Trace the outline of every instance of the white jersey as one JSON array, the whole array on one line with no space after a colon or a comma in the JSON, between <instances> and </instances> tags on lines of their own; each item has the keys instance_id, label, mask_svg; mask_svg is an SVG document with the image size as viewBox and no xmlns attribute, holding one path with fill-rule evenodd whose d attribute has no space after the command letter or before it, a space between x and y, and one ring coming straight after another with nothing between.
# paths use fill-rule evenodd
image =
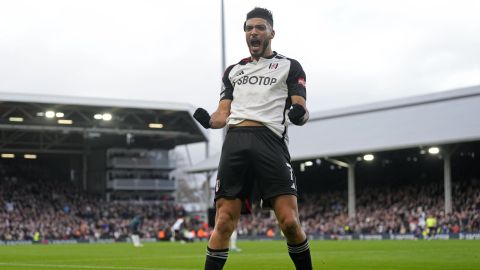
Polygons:
<instances>
[{"instance_id":1,"label":"white jersey","mask_svg":"<svg viewBox=\"0 0 480 270\"><path fill-rule=\"evenodd\" d=\"M305 74L299 62L274 52L272 56L268 58L260 58L257 62L249 58L245 58L238 63L227 68L223 77L223 85L221 95L221 100L226 99L232 99L230 115L227 120L227 125L234 125L246 120L251 120L261 122L288 143L287 127L289 122L287 114L291 105L291 96L296 95L306 98L305 80L306 82Z\"/></svg>"},{"instance_id":2,"label":"white jersey","mask_svg":"<svg viewBox=\"0 0 480 270\"><path fill-rule=\"evenodd\" d=\"M182 223L183 225L184 220L183 218L179 218L179 220L178 218L174 224L173 224L172 228L173 230L177 230L177 231L181 229Z\"/></svg>"}]
</instances>

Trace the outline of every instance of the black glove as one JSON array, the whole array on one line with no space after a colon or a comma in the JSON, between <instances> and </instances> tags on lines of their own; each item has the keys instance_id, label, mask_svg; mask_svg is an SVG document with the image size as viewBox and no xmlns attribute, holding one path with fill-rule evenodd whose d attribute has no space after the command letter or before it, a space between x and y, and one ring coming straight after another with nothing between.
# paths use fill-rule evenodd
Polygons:
<instances>
[{"instance_id":1,"label":"black glove","mask_svg":"<svg viewBox=\"0 0 480 270\"><path fill-rule=\"evenodd\" d=\"M211 127L210 122L211 117L210 115L205 109L201 108L196 108L198 109L194 112L193 117L206 129L212 128Z\"/></svg>"},{"instance_id":2,"label":"black glove","mask_svg":"<svg viewBox=\"0 0 480 270\"><path fill-rule=\"evenodd\" d=\"M288 116L291 122L296 125L301 125L305 123L304 118L306 111L304 107L302 105L298 104L293 104L288 114Z\"/></svg>"}]
</instances>

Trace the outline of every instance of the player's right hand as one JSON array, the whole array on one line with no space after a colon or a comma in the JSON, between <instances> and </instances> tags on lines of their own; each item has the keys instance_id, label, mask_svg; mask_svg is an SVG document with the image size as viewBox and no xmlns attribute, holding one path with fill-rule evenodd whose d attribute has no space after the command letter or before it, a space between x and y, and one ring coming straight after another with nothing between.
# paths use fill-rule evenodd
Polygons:
<instances>
[{"instance_id":1,"label":"player's right hand","mask_svg":"<svg viewBox=\"0 0 480 270\"><path fill-rule=\"evenodd\" d=\"M212 128L211 127L210 121L211 117L210 114L204 109L202 108L197 108L193 115L194 118L206 129Z\"/></svg>"}]
</instances>

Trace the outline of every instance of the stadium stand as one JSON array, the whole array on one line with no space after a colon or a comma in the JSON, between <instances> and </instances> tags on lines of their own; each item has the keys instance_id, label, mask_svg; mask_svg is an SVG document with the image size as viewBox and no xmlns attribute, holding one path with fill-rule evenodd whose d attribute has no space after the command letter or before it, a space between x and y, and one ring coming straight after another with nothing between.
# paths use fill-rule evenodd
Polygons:
<instances>
[{"instance_id":1,"label":"stadium stand","mask_svg":"<svg viewBox=\"0 0 480 270\"><path fill-rule=\"evenodd\" d=\"M175 203L176 179L170 174L177 166L170 154L176 146L208 141L207 133L192 119L193 106L181 103L160 102L145 100L126 100L9 93L0 93L0 189L0 240L107 239L123 240L127 237L129 220L140 211L147 216L142 231L144 238L157 237L161 228L168 228L179 215L184 215L184 209ZM168 231L164 230L162 239L168 239Z\"/></svg>"},{"instance_id":2,"label":"stadium stand","mask_svg":"<svg viewBox=\"0 0 480 270\"><path fill-rule=\"evenodd\" d=\"M359 190L356 217L348 218L347 203L347 195L343 192L338 191L325 193L302 194L299 204L300 215L302 218L302 223L308 235L312 236L327 235L364 234L413 234L421 238L425 228L418 223L422 215L435 217L438 221L435 230L435 234L443 234L467 232L480 232L480 179L472 179L454 184L453 188L456 201L453 213L446 214L443 208L443 189L441 185L432 183L404 185L398 188L372 187ZM238 229L240 235L245 236L266 235L268 230L273 229L276 235L280 235L274 216L264 211L257 211L253 216L242 216Z\"/></svg>"},{"instance_id":3,"label":"stadium stand","mask_svg":"<svg viewBox=\"0 0 480 270\"><path fill-rule=\"evenodd\" d=\"M0 168L0 240L9 241L34 240L35 233L39 233L41 241L74 239L84 240L112 239L123 242L128 236L128 227L131 219L137 213L145 214L145 221L141 231L143 238L155 238L159 240L168 240L172 225L178 217L187 217L188 213L168 197L152 202L136 203L128 202L106 201L101 196L85 193L64 179L58 179L33 163L2 162ZM357 212L355 218L349 218L347 208L347 195L341 191L334 191L302 194L299 205L305 231L311 236L361 234L413 234L421 238L424 231L420 223L420 218L436 217L437 223L434 234L480 232L480 181L477 177L466 181L454 182L453 189L455 200L454 211L447 215L443 210L442 185L434 182L414 182L393 187L379 185L358 189ZM252 215L242 216L238 229L240 237L257 236L271 237L280 235L274 216L269 211L258 209ZM197 218L188 218L185 226L186 230L200 231L203 238L205 230L204 222Z\"/></svg>"},{"instance_id":4,"label":"stadium stand","mask_svg":"<svg viewBox=\"0 0 480 270\"><path fill-rule=\"evenodd\" d=\"M35 151L48 158L35 160L0 158L0 241L22 241L47 242L57 240L96 241L101 240L124 241L128 238L128 227L132 218L139 213L146 215L140 232L143 238L169 241L171 237L171 227L180 218L186 219L181 228L198 239L206 239L210 231L204 216L188 213L173 197L175 186L169 174L173 168L168 159L162 159L174 145L205 141L206 136L189 115L189 109L167 108L154 111L159 119L173 118L168 130L158 131L147 128L153 104L134 104L141 108L132 108L118 101L110 101L80 100L80 105L74 105L61 98L37 101L32 97L12 97L0 106L3 116L0 131L5 139L1 145L2 152L25 153ZM480 87L474 87L434 95L333 112L314 114L304 133L292 128L291 144L293 161L300 192L299 205L302 223L310 237L317 239L341 239L346 236L373 235L408 235L414 238L428 238L443 234L480 233L480 130L476 116L479 109ZM242 216L238 229L240 238L259 237L272 238L281 236L273 215L268 210L256 209L252 215ZM81 123L80 127L59 125L36 115L38 111L45 111L54 104L61 110L75 116L74 123ZM118 130L87 117L95 110L116 107ZM189 171L193 173L214 171L218 162L218 154ZM354 164L356 181L349 183L350 170L341 166L341 162ZM436 144L442 149L438 155L425 155L426 148ZM375 161L368 164L360 158L363 153L375 153ZM376 128L351 131L347 127L371 124ZM451 195L452 211L446 211L446 195ZM11 117L18 117L23 112L23 122L12 122ZM74 174L60 170L61 166L74 169ZM446 184L451 184L450 193L446 192ZM353 186L354 196L348 193ZM449 179L445 177L447 167Z\"/></svg>"},{"instance_id":5,"label":"stadium stand","mask_svg":"<svg viewBox=\"0 0 480 270\"><path fill-rule=\"evenodd\" d=\"M146 217L142 230L143 238L156 238L161 230L167 232L178 216L186 216L185 211L180 205L176 205L169 197L164 196L163 201L159 201L142 203L106 201L101 196L89 194L77 188L64 179L56 179L50 175L46 174L44 170L31 164L13 163L8 164L2 163L0 170L0 231L0 240L6 241L33 240L35 233L39 233L41 240L61 240L74 239L79 240L114 239L118 241L124 241L128 236L128 228L130 221L136 213L142 213ZM37 173L43 171L43 175Z\"/></svg>"}]
</instances>

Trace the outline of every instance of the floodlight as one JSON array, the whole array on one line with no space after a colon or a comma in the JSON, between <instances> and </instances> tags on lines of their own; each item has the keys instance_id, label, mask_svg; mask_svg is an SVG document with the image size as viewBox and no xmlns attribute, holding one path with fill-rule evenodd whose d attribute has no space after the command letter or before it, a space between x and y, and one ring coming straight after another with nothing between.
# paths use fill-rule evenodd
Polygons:
<instances>
[{"instance_id":1,"label":"floodlight","mask_svg":"<svg viewBox=\"0 0 480 270\"><path fill-rule=\"evenodd\" d=\"M64 117L64 113L62 112L56 112L55 116L58 118L60 118Z\"/></svg>"},{"instance_id":2,"label":"floodlight","mask_svg":"<svg viewBox=\"0 0 480 270\"><path fill-rule=\"evenodd\" d=\"M51 118L55 117L55 112L53 111L47 111L45 114L45 115L47 118Z\"/></svg>"},{"instance_id":3,"label":"floodlight","mask_svg":"<svg viewBox=\"0 0 480 270\"><path fill-rule=\"evenodd\" d=\"M164 127L163 124L159 123L150 123L149 126L149 128L162 128Z\"/></svg>"},{"instance_id":4,"label":"floodlight","mask_svg":"<svg viewBox=\"0 0 480 270\"><path fill-rule=\"evenodd\" d=\"M94 119L99 120L101 120L103 118L102 114L95 114L94 117Z\"/></svg>"},{"instance_id":5,"label":"floodlight","mask_svg":"<svg viewBox=\"0 0 480 270\"><path fill-rule=\"evenodd\" d=\"M69 125L73 124L73 121L68 119L60 119L57 121L58 123L59 124Z\"/></svg>"},{"instance_id":6,"label":"floodlight","mask_svg":"<svg viewBox=\"0 0 480 270\"><path fill-rule=\"evenodd\" d=\"M24 158L27 159L37 159L37 155L35 154L24 154Z\"/></svg>"},{"instance_id":7,"label":"floodlight","mask_svg":"<svg viewBox=\"0 0 480 270\"><path fill-rule=\"evenodd\" d=\"M374 160L374 155L372 154L366 154L363 156L363 160L367 161L371 161Z\"/></svg>"},{"instance_id":8,"label":"floodlight","mask_svg":"<svg viewBox=\"0 0 480 270\"><path fill-rule=\"evenodd\" d=\"M428 149L428 153L433 154L438 154L440 151L441 150L437 147L431 147Z\"/></svg>"},{"instance_id":9,"label":"floodlight","mask_svg":"<svg viewBox=\"0 0 480 270\"><path fill-rule=\"evenodd\" d=\"M22 117L9 117L9 121L12 122L23 122L24 120L24 118Z\"/></svg>"},{"instance_id":10,"label":"floodlight","mask_svg":"<svg viewBox=\"0 0 480 270\"><path fill-rule=\"evenodd\" d=\"M2 153L1 156L1 158L15 158L15 154L11 153Z\"/></svg>"},{"instance_id":11,"label":"floodlight","mask_svg":"<svg viewBox=\"0 0 480 270\"><path fill-rule=\"evenodd\" d=\"M102 115L102 119L105 121L110 121L112 119L112 115L109 113L105 113Z\"/></svg>"},{"instance_id":12,"label":"floodlight","mask_svg":"<svg viewBox=\"0 0 480 270\"><path fill-rule=\"evenodd\" d=\"M307 166L312 166L313 164L313 162L311 161L306 161L305 164L305 166L309 167Z\"/></svg>"}]
</instances>

